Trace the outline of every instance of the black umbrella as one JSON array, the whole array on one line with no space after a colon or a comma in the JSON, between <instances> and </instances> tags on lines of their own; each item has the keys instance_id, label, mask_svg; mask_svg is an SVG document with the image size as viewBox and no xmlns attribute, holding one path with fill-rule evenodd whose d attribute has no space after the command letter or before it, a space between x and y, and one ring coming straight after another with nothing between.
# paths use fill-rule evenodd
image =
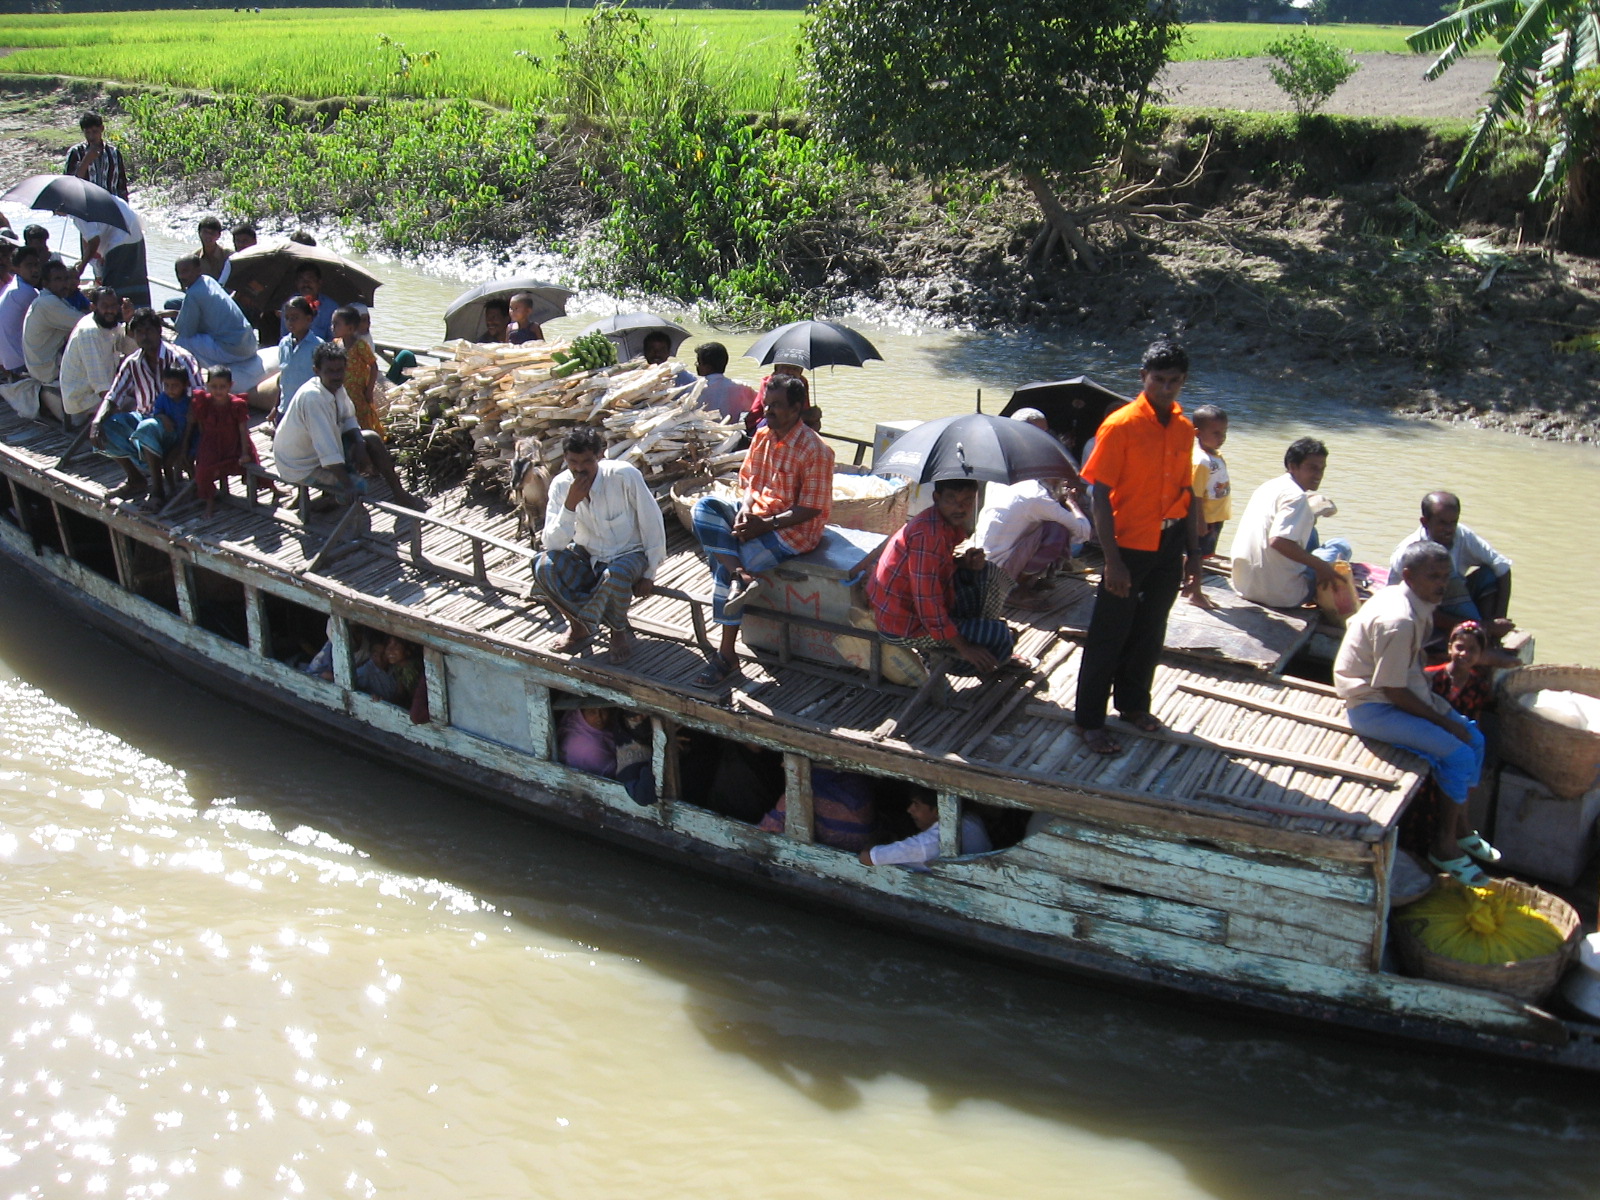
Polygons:
<instances>
[{"instance_id":1,"label":"black umbrella","mask_svg":"<svg viewBox=\"0 0 1600 1200\"><path fill-rule=\"evenodd\" d=\"M0 196L0 200L19 203L35 209L78 218L88 222L108 225L128 232L128 227L113 193L88 181L65 175L35 175L21 181Z\"/></svg>"},{"instance_id":2,"label":"black umbrella","mask_svg":"<svg viewBox=\"0 0 1600 1200\"><path fill-rule=\"evenodd\" d=\"M883 357L869 341L857 332L832 322L808 320L787 324L763 336L744 355L764 365L779 360L808 369L839 365L862 367L867 360L883 361Z\"/></svg>"},{"instance_id":3,"label":"black umbrella","mask_svg":"<svg viewBox=\"0 0 1600 1200\"><path fill-rule=\"evenodd\" d=\"M1128 403L1127 399L1086 376L1080 376L1061 381L1031 383L1015 390L1001 415L1010 416L1023 408L1035 408L1043 413L1051 431L1065 439L1071 450L1080 454L1084 445L1094 436L1109 408Z\"/></svg>"},{"instance_id":4,"label":"black umbrella","mask_svg":"<svg viewBox=\"0 0 1600 1200\"><path fill-rule=\"evenodd\" d=\"M1071 461L1056 438L1028 423L990 415L974 413L926 422L901 435L876 462L874 473L898 475L918 484L953 478L1011 484L1027 480L1069 478L1074 473Z\"/></svg>"},{"instance_id":5,"label":"black umbrella","mask_svg":"<svg viewBox=\"0 0 1600 1200\"><path fill-rule=\"evenodd\" d=\"M233 254L229 260L228 289L246 292L266 310L275 310L294 293L295 277L301 267L315 264L321 271L323 292L338 304L362 303L373 305L375 291L382 283L365 268L322 247L306 245L284 239L271 239Z\"/></svg>"},{"instance_id":6,"label":"black umbrella","mask_svg":"<svg viewBox=\"0 0 1600 1200\"><path fill-rule=\"evenodd\" d=\"M522 277L485 282L458 296L445 311L445 339L465 338L477 340L483 331L483 307L490 299L507 299L519 293L530 293L534 299L531 322L539 325L564 315L567 301L574 293L569 289L548 284L530 277Z\"/></svg>"},{"instance_id":7,"label":"black umbrella","mask_svg":"<svg viewBox=\"0 0 1600 1200\"><path fill-rule=\"evenodd\" d=\"M664 318L650 312L636 312L608 317L585 328L579 336L595 333L602 333L616 344L619 361L627 361L643 354L643 340L653 332L664 333L669 339L669 354L676 354L678 347L690 336L689 331Z\"/></svg>"}]
</instances>

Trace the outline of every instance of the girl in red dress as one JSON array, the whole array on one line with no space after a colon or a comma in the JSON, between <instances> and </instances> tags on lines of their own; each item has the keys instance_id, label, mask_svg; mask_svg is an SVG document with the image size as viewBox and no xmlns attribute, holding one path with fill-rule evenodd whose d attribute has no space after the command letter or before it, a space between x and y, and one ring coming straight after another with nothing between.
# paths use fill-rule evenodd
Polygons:
<instances>
[{"instance_id":1,"label":"girl in red dress","mask_svg":"<svg viewBox=\"0 0 1600 1200\"><path fill-rule=\"evenodd\" d=\"M217 484L231 474L243 475L246 467L260 462L248 430L249 410L245 396L230 394L233 379L231 370L226 365L209 368L206 388L196 390L190 407L189 423L200 432L194 479L196 495L204 504L204 514L207 519L214 514Z\"/></svg>"}]
</instances>

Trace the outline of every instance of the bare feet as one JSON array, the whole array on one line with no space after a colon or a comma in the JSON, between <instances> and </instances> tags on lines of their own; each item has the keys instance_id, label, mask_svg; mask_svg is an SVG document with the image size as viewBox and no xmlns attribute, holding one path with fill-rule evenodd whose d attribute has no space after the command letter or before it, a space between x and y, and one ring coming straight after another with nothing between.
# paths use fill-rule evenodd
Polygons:
<instances>
[{"instance_id":1,"label":"bare feet","mask_svg":"<svg viewBox=\"0 0 1600 1200\"><path fill-rule=\"evenodd\" d=\"M115 501L140 497L146 493L147 487L144 483L128 480L117 487L106 492L105 499L109 501Z\"/></svg>"},{"instance_id":2,"label":"bare feet","mask_svg":"<svg viewBox=\"0 0 1600 1200\"><path fill-rule=\"evenodd\" d=\"M635 648L636 640L631 631L625 628L618 628L611 631L609 642L609 658L612 663L622 663L627 661L631 658Z\"/></svg>"},{"instance_id":3,"label":"bare feet","mask_svg":"<svg viewBox=\"0 0 1600 1200\"><path fill-rule=\"evenodd\" d=\"M1007 599L1007 604L1017 609L1027 611L1041 611L1053 608L1057 602L1050 594L1032 589L1026 590L1019 586Z\"/></svg>"},{"instance_id":4,"label":"bare feet","mask_svg":"<svg viewBox=\"0 0 1600 1200\"><path fill-rule=\"evenodd\" d=\"M1080 730L1085 744L1090 752L1104 756L1112 756L1122 753L1122 746L1103 728L1093 730Z\"/></svg>"},{"instance_id":5,"label":"bare feet","mask_svg":"<svg viewBox=\"0 0 1600 1200\"><path fill-rule=\"evenodd\" d=\"M592 637L592 633L587 627L575 622L570 622L566 635L552 646L552 650L559 653L572 654L576 653L588 644Z\"/></svg>"}]
</instances>

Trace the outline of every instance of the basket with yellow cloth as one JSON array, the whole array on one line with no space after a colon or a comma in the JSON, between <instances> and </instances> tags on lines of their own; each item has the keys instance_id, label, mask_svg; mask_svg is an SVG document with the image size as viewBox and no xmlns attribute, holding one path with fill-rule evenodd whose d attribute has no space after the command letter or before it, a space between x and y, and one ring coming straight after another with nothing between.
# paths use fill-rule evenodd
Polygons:
<instances>
[{"instance_id":1,"label":"basket with yellow cloth","mask_svg":"<svg viewBox=\"0 0 1600 1200\"><path fill-rule=\"evenodd\" d=\"M1408 973L1438 981L1497 991L1530 1003L1539 1003L1554 989L1568 963L1580 933L1580 920L1572 905L1538 888L1514 879L1497 879L1486 887L1471 888L1443 876L1430 895L1394 914L1392 923L1394 946Z\"/></svg>"}]
</instances>

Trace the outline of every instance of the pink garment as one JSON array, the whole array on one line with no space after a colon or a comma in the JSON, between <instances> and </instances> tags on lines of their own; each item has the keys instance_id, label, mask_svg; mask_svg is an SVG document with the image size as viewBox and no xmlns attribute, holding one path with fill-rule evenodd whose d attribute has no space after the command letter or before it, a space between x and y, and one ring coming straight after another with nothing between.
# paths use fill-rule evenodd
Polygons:
<instances>
[{"instance_id":1,"label":"pink garment","mask_svg":"<svg viewBox=\"0 0 1600 1200\"><path fill-rule=\"evenodd\" d=\"M1052 522L1040 521L1018 539L1003 560L997 559L994 564L1015 580L1025 574L1030 575L1040 572L1066 556L1070 548L1070 536L1065 526Z\"/></svg>"},{"instance_id":2,"label":"pink garment","mask_svg":"<svg viewBox=\"0 0 1600 1200\"><path fill-rule=\"evenodd\" d=\"M562 762L569 767L608 778L614 778L616 774L616 757L614 736L608 731L595 728L585 719L581 710L573 709L564 716L559 725L559 749Z\"/></svg>"}]
</instances>

